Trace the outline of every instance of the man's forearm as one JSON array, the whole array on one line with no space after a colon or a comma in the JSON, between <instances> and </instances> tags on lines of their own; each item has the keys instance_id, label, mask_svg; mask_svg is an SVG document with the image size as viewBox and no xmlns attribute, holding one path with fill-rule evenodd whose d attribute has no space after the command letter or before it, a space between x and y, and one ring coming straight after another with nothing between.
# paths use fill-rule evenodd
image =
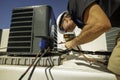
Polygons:
<instances>
[{"instance_id":1,"label":"man's forearm","mask_svg":"<svg viewBox=\"0 0 120 80\"><path fill-rule=\"evenodd\" d=\"M104 24L103 26L99 25L85 25L83 30L82 30L81 34L72 40L66 43L66 47L70 49L78 45L84 44L92 41L108 30L107 28L106 30L104 26L103 28Z\"/></svg>"}]
</instances>

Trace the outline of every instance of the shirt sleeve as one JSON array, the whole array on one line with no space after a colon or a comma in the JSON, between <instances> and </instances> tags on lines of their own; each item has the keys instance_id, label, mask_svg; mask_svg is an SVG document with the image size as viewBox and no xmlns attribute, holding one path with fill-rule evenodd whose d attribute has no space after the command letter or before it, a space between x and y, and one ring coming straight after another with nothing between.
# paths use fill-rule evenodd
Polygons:
<instances>
[{"instance_id":1,"label":"shirt sleeve","mask_svg":"<svg viewBox=\"0 0 120 80\"><path fill-rule=\"evenodd\" d=\"M89 6L94 2L99 1L97 0L69 0L68 5L68 11L70 14L73 20L76 24L78 27L79 28L81 28L81 30L84 26L85 25L83 21L84 20L83 17L85 9Z\"/></svg>"},{"instance_id":2,"label":"shirt sleeve","mask_svg":"<svg viewBox=\"0 0 120 80\"><path fill-rule=\"evenodd\" d=\"M73 18L76 18L82 21L83 21L83 17L85 9L89 6L94 2L97 0L69 0L68 5L68 10L70 14L71 14Z\"/></svg>"}]
</instances>

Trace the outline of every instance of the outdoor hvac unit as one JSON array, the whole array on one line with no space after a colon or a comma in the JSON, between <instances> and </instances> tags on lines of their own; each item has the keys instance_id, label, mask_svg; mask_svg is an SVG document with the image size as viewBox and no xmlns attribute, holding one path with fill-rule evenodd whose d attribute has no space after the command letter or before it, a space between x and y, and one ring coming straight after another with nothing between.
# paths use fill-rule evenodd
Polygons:
<instances>
[{"instance_id":1,"label":"outdoor hvac unit","mask_svg":"<svg viewBox=\"0 0 120 80\"><path fill-rule=\"evenodd\" d=\"M49 41L53 47L52 49L54 50L57 49L57 29L55 21L55 17L52 9L49 5L39 5L37 6L30 6L17 8L13 9L12 13L12 17L11 21L9 37L8 43L8 47L7 49L8 55L34 55L40 50L39 45L39 43L41 39L40 37L35 37L38 36L47 37L51 37L55 39L51 42Z\"/></svg>"}]
</instances>

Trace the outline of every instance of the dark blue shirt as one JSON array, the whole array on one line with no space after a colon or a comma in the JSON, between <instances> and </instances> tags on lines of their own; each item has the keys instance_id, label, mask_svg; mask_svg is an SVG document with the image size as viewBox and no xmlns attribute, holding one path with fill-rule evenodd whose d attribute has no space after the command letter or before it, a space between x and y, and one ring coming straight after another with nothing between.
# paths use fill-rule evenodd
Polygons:
<instances>
[{"instance_id":1,"label":"dark blue shirt","mask_svg":"<svg viewBox=\"0 0 120 80\"><path fill-rule=\"evenodd\" d=\"M76 23L79 28L83 28L85 24L84 25L83 19L84 21L83 17L85 9L91 5L91 4L95 2L99 4L99 5L110 19L110 20L113 26L115 24L119 26L120 27L120 19L119 15L120 17L120 0L69 0L68 5L68 11L72 17L73 21ZM116 16L118 16L119 19L114 19L113 21L113 19L115 16L115 13L118 13ZM114 23L114 22L118 21L119 21L118 23L119 23L119 24ZM117 11L119 12L116 12Z\"/></svg>"}]
</instances>

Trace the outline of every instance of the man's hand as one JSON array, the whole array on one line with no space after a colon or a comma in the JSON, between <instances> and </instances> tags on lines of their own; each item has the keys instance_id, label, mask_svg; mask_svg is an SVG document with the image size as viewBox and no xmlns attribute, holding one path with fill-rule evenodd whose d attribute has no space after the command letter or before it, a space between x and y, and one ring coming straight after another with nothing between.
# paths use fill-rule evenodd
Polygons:
<instances>
[{"instance_id":1,"label":"man's hand","mask_svg":"<svg viewBox=\"0 0 120 80\"><path fill-rule=\"evenodd\" d=\"M70 50L74 48L75 46L76 48L76 43L78 43L73 40L75 39L68 41L65 43L65 47Z\"/></svg>"}]
</instances>

